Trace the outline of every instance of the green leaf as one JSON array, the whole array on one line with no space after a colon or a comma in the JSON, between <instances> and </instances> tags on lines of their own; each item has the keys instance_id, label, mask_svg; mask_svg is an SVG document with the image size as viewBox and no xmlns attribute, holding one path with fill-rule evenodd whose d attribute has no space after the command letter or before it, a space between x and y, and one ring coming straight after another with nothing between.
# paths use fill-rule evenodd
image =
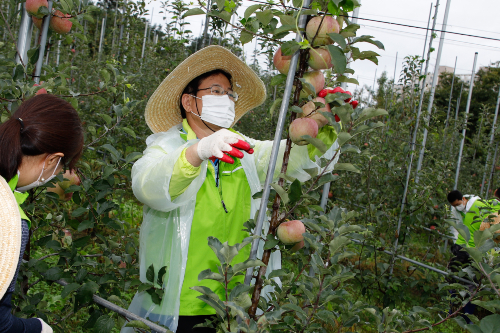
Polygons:
<instances>
[{"instance_id":1,"label":"green leaf","mask_svg":"<svg viewBox=\"0 0 500 333\"><path fill-rule=\"evenodd\" d=\"M240 271L246 270L247 268L259 266L267 266L262 261L257 259L253 260L247 259L249 260L243 261L245 262L235 264L233 267L233 272L236 273Z\"/></svg>"},{"instance_id":2,"label":"green leaf","mask_svg":"<svg viewBox=\"0 0 500 333\"><path fill-rule=\"evenodd\" d=\"M352 44L360 42L366 42L372 44L376 46L380 49L385 50L384 44L379 41L371 39L374 37L372 36L364 35L353 39Z\"/></svg>"},{"instance_id":3,"label":"green leaf","mask_svg":"<svg viewBox=\"0 0 500 333\"><path fill-rule=\"evenodd\" d=\"M38 61L39 55L39 47L36 47L36 48L28 50L27 54L29 59L29 63L33 65ZM41 6L40 8L42 8Z\"/></svg>"},{"instance_id":4,"label":"green leaf","mask_svg":"<svg viewBox=\"0 0 500 333\"><path fill-rule=\"evenodd\" d=\"M149 282L154 283L155 274L154 271L154 266L152 263L148 268L146 274L146 278Z\"/></svg>"},{"instance_id":5,"label":"green leaf","mask_svg":"<svg viewBox=\"0 0 500 333\"><path fill-rule=\"evenodd\" d=\"M340 46L341 49L344 50L346 49L347 45L345 38L341 35L336 33L328 33L329 37Z\"/></svg>"},{"instance_id":6,"label":"green leaf","mask_svg":"<svg viewBox=\"0 0 500 333\"><path fill-rule=\"evenodd\" d=\"M288 195L286 191L279 185L276 183L272 183L271 185L280 197L284 204L287 204L289 201Z\"/></svg>"},{"instance_id":7,"label":"green leaf","mask_svg":"<svg viewBox=\"0 0 500 333\"><path fill-rule=\"evenodd\" d=\"M346 144L342 146L341 151L342 153L346 153L351 152L357 153L359 154L361 152L359 148L356 146L348 144Z\"/></svg>"},{"instance_id":8,"label":"green leaf","mask_svg":"<svg viewBox=\"0 0 500 333\"><path fill-rule=\"evenodd\" d=\"M349 124L351 121L351 115L353 111L352 106L348 104L346 104L341 106L332 108L332 114L337 114L344 125Z\"/></svg>"},{"instance_id":9,"label":"green leaf","mask_svg":"<svg viewBox=\"0 0 500 333\"><path fill-rule=\"evenodd\" d=\"M59 267L53 267L49 269L43 274L46 279L52 281L59 280L62 276L63 272L61 268Z\"/></svg>"},{"instance_id":10,"label":"green leaf","mask_svg":"<svg viewBox=\"0 0 500 333\"><path fill-rule=\"evenodd\" d=\"M270 85L273 86L275 86L280 84L285 81L286 81L287 76L283 74L279 74L275 76L271 79Z\"/></svg>"},{"instance_id":11,"label":"green leaf","mask_svg":"<svg viewBox=\"0 0 500 333\"><path fill-rule=\"evenodd\" d=\"M500 333L500 315L496 314L492 314L482 319L479 325L480 328L483 333Z\"/></svg>"},{"instance_id":12,"label":"green leaf","mask_svg":"<svg viewBox=\"0 0 500 333\"><path fill-rule=\"evenodd\" d=\"M207 269L200 272L200 274L198 276L198 281L201 281L207 279L214 280L220 282L222 285L225 281L224 276L221 275L221 274L211 271L211 269Z\"/></svg>"},{"instance_id":13,"label":"green leaf","mask_svg":"<svg viewBox=\"0 0 500 333\"><path fill-rule=\"evenodd\" d=\"M102 315L104 316L99 317L96 322L93 329L94 333L109 333L115 326L115 320L107 315Z\"/></svg>"},{"instance_id":14,"label":"green leaf","mask_svg":"<svg viewBox=\"0 0 500 333\"><path fill-rule=\"evenodd\" d=\"M335 1L330 0L328 4L328 11L330 14L335 16L340 14L341 12L338 6L338 1L333 2Z\"/></svg>"},{"instance_id":15,"label":"green leaf","mask_svg":"<svg viewBox=\"0 0 500 333\"><path fill-rule=\"evenodd\" d=\"M181 17L186 18L184 17L196 15L207 14L200 8L193 8L191 9L190 9Z\"/></svg>"},{"instance_id":16,"label":"green leaf","mask_svg":"<svg viewBox=\"0 0 500 333\"><path fill-rule=\"evenodd\" d=\"M244 44L245 44L253 40L254 36L253 34L247 31L241 31L240 38L241 43Z\"/></svg>"},{"instance_id":17,"label":"green leaf","mask_svg":"<svg viewBox=\"0 0 500 333\"><path fill-rule=\"evenodd\" d=\"M340 235L342 235L350 233L363 231L364 229L363 227L356 225L342 225L339 229L338 231Z\"/></svg>"},{"instance_id":18,"label":"green leaf","mask_svg":"<svg viewBox=\"0 0 500 333\"><path fill-rule=\"evenodd\" d=\"M125 159L127 163L133 162L134 161L140 158L144 154L142 154L138 152L133 152L129 154L128 154Z\"/></svg>"},{"instance_id":19,"label":"green leaf","mask_svg":"<svg viewBox=\"0 0 500 333\"><path fill-rule=\"evenodd\" d=\"M136 136L135 132L131 129L127 127L121 127L121 130L133 137L135 140Z\"/></svg>"},{"instance_id":20,"label":"green leaf","mask_svg":"<svg viewBox=\"0 0 500 333\"><path fill-rule=\"evenodd\" d=\"M300 181L297 179L295 179L290 186L289 193L289 199L291 203L293 203L297 201L301 198L302 194L302 189Z\"/></svg>"},{"instance_id":21,"label":"green leaf","mask_svg":"<svg viewBox=\"0 0 500 333\"><path fill-rule=\"evenodd\" d=\"M359 85L359 81L353 78L349 78L343 75L339 75L336 80L336 82L343 82L350 83L354 84Z\"/></svg>"},{"instance_id":22,"label":"green leaf","mask_svg":"<svg viewBox=\"0 0 500 333\"><path fill-rule=\"evenodd\" d=\"M345 71L347 64L347 60L345 55L343 51L340 47L333 45L327 45L328 51L330 52L331 58L332 60L333 68L337 74L343 74Z\"/></svg>"},{"instance_id":23,"label":"green leaf","mask_svg":"<svg viewBox=\"0 0 500 333\"><path fill-rule=\"evenodd\" d=\"M261 5L251 5L245 10L244 14L244 18L247 19L257 10L261 8Z\"/></svg>"},{"instance_id":24,"label":"green leaf","mask_svg":"<svg viewBox=\"0 0 500 333\"><path fill-rule=\"evenodd\" d=\"M279 18L282 25L285 26L294 26L295 28L296 22L296 18L290 15L278 15Z\"/></svg>"},{"instance_id":25,"label":"green leaf","mask_svg":"<svg viewBox=\"0 0 500 333\"><path fill-rule=\"evenodd\" d=\"M106 83L109 82L110 78L110 74L109 73L106 69L102 69L100 72L101 75Z\"/></svg>"},{"instance_id":26,"label":"green leaf","mask_svg":"<svg viewBox=\"0 0 500 333\"><path fill-rule=\"evenodd\" d=\"M72 218L73 217L78 217L82 215L88 211L88 209L84 207L80 207L76 209L71 213Z\"/></svg>"},{"instance_id":27,"label":"green leaf","mask_svg":"<svg viewBox=\"0 0 500 333\"><path fill-rule=\"evenodd\" d=\"M292 55L300 49L300 47L301 47L299 43L295 41L287 41L281 45L281 49L282 55L286 56L290 56Z\"/></svg>"},{"instance_id":28,"label":"green leaf","mask_svg":"<svg viewBox=\"0 0 500 333\"><path fill-rule=\"evenodd\" d=\"M299 106L294 105L290 107L290 111L292 112L299 113L303 113L302 107L301 109Z\"/></svg>"},{"instance_id":29,"label":"green leaf","mask_svg":"<svg viewBox=\"0 0 500 333\"><path fill-rule=\"evenodd\" d=\"M334 170L342 170L349 171L357 173L360 173L360 170L350 163L336 163L334 167Z\"/></svg>"},{"instance_id":30,"label":"green leaf","mask_svg":"<svg viewBox=\"0 0 500 333\"><path fill-rule=\"evenodd\" d=\"M277 244L278 246L279 240L275 238L272 234L268 234L266 238L266 241L264 245L264 250L267 250L272 249L276 247Z\"/></svg>"},{"instance_id":31,"label":"green leaf","mask_svg":"<svg viewBox=\"0 0 500 333\"><path fill-rule=\"evenodd\" d=\"M275 109L279 106L280 106L281 102L282 102L282 98L277 98L273 103L269 111L270 112L270 116L272 117Z\"/></svg>"},{"instance_id":32,"label":"green leaf","mask_svg":"<svg viewBox=\"0 0 500 333\"><path fill-rule=\"evenodd\" d=\"M324 142L320 139L316 138L312 138L311 136L307 135L303 136L301 138L311 144L315 147L323 154L328 150L328 148Z\"/></svg>"},{"instance_id":33,"label":"green leaf","mask_svg":"<svg viewBox=\"0 0 500 333\"><path fill-rule=\"evenodd\" d=\"M83 231L87 229L90 229L94 227L94 221L88 220L84 220L78 225L78 229L76 229L80 232Z\"/></svg>"},{"instance_id":34,"label":"green leaf","mask_svg":"<svg viewBox=\"0 0 500 333\"><path fill-rule=\"evenodd\" d=\"M21 81L23 80L25 75L24 68L20 63L19 65L17 65L14 72L13 79L15 81Z\"/></svg>"},{"instance_id":35,"label":"green leaf","mask_svg":"<svg viewBox=\"0 0 500 333\"><path fill-rule=\"evenodd\" d=\"M162 266L158 273L157 280L158 285L163 286L163 282L164 276L165 275L167 270L167 266Z\"/></svg>"},{"instance_id":36,"label":"green leaf","mask_svg":"<svg viewBox=\"0 0 500 333\"><path fill-rule=\"evenodd\" d=\"M366 120L379 116L384 116L389 114L386 110L369 107L364 109L354 123L354 127L362 123Z\"/></svg>"},{"instance_id":37,"label":"green leaf","mask_svg":"<svg viewBox=\"0 0 500 333\"><path fill-rule=\"evenodd\" d=\"M100 146L104 149L110 152L116 161L117 160L120 158L121 158L121 153L118 152L112 145L108 144L103 144L105 145Z\"/></svg>"},{"instance_id":38,"label":"green leaf","mask_svg":"<svg viewBox=\"0 0 500 333\"><path fill-rule=\"evenodd\" d=\"M360 25L356 24L351 24L347 26L339 33L346 38L350 37L354 37L356 36L356 32L360 27Z\"/></svg>"},{"instance_id":39,"label":"green leaf","mask_svg":"<svg viewBox=\"0 0 500 333\"><path fill-rule=\"evenodd\" d=\"M339 176L329 173L327 174L322 176L318 181L315 186L315 190L316 189L320 187L326 183L329 183L334 181L338 179L339 177Z\"/></svg>"},{"instance_id":40,"label":"green leaf","mask_svg":"<svg viewBox=\"0 0 500 333\"><path fill-rule=\"evenodd\" d=\"M62 293L61 291L61 298L63 298L63 299L69 296L71 293L81 287L79 283L71 283L64 286Z\"/></svg>"},{"instance_id":41,"label":"green leaf","mask_svg":"<svg viewBox=\"0 0 500 333\"><path fill-rule=\"evenodd\" d=\"M141 321L137 320L134 320L129 322L124 326L126 327L130 327L137 328L147 330L151 329L146 325L146 324Z\"/></svg>"},{"instance_id":42,"label":"green leaf","mask_svg":"<svg viewBox=\"0 0 500 333\"><path fill-rule=\"evenodd\" d=\"M337 236L329 243L330 255L331 256L333 256L335 254L345 246L349 244L351 241L350 239L345 236Z\"/></svg>"},{"instance_id":43,"label":"green leaf","mask_svg":"<svg viewBox=\"0 0 500 333\"><path fill-rule=\"evenodd\" d=\"M104 120L108 126L108 127L111 126L112 119L109 115L103 114L99 114Z\"/></svg>"},{"instance_id":44,"label":"green leaf","mask_svg":"<svg viewBox=\"0 0 500 333\"><path fill-rule=\"evenodd\" d=\"M477 263L482 262L482 255L480 251L475 248L464 248L462 249L469 253L469 254Z\"/></svg>"},{"instance_id":45,"label":"green leaf","mask_svg":"<svg viewBox=\"0 0 500 333\"><path fill-rule=\"evenodd\" d=\"M341 132L338 136L337 141L339 145L340 146L341 146L352 138L352 137L349 133L345 132Z\"/></svg>"},{"instance_id":46,"label":"green leaf","mask_svg":"<svg viewBox=\"0 0 500 333\"><path fill-rule=\"evenodd\" d=\"M272 20L273 16L272 10L268 9L260 12L257 12L256 15L257 19L261 22L263 26L267 26L270 22Z\"/></svg>"},{"instance_id":47,"label":"green leaf","mask_svg":"<svg viewBox=\"0 0 500 333\"><path fill-rule=\"evenodd\" d=\"M363 125L365 124L356 127L355 129L351 131L351 134L354 136L361 133L366 131L370 131L385 126L385 124L379 121L376 123L370 123L367 125Z\"/></svg>"},{"instance_id":48,"label":"green leaf","mask_svg":"<svg viewBox=\"0 0 500 333\"><path fill-rule=\"evenodd\" d=\"M483 230L485 231L476 230L473 235L474 239L475 247L478 248L482 246L488 239L491 239L492 235L490 231L487 229Z\"/></svg>"}]
</instances>

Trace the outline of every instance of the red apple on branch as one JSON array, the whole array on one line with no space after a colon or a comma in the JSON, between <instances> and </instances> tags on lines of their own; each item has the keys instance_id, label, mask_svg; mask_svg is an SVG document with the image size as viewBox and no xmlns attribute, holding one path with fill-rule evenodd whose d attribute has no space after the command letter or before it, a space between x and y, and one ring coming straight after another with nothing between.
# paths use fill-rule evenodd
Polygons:
<instances>
[{"instance_id":1,"label":"red apple on branch","mask_svg":"<svg viewBox=\"0 0 500 333\"><path fill-rule=\"evenodd\" d=\"M26 0L26 4L25 6L26 10L30 15L35 16L39 18L43 17L38 14L39 8L43 6L47 8L47 13L48 11L48 1L46 0Z\"/></svg>"},{"instance_id":2,"label":"red apple on branch","mask_svg":"<svg viewBox=\"0 0 500 333\"><path fill-rule=\"evenodd\" d=\"M302 107L303 113L299 114L299 118L303 118L307 117L313 119L317 122L319 128L325 126L329 121L319 112L330 112L331 114L331 109L328 103L326 103L325 98L317 97L307 103ZM321 107L316 111L316 106L314 102L323 103L325 107Z\"/></svg>"},{"instance_id":3,"label":"red apple on branch","mask_svg":"<svg viewBox=\"0 0 500 333\"><path fill-rule=\"evenodd\" d=\"M72 22L67 18L71 18L71 15L67 14L63 14L60 10L56 10L51 18L49 26L55 32L61 34L66 34L71 30L72 24Z\"/></svg>"},{"instance_id":4,"label":"red apple on branch","mask_svg":"<svg viewBox=\"0 0 500 333\"><path fill-rule=\"evenodd\" d=\"M340 27L336 19L331 16L318 16L312 18L308 23L306 27L306 32L308 40L311 41L315 36L315 38L312 44L314 46L319 46L324 45L333 44L334 41L327 35L330 33L339 33Z\"/></svg>"},{"instance_id":5,"label":"red apple on branch","mask_svg":"<svg viewBox=\"0 0 500 333\"><path fill-rule=\"evenodd\" d=\"M321 48L311 49L310 48L309 54L309 58L308 63L311 68L316 70L327 69L332 68L333 66L331 57L330 53L327 49L319 47Z\"/></svg>"},{"instance_id":6,"label":"red apple on branch","mask_svg":"<svg viewBox=\"0 0 500 333\"><path fill-rule=\"evenodd\" d=\"M313 94L318 94L323 88L325 84L325 79L323 73L320 71L310 71L312 72L308 72L304 73L303 78L306 82L311 84L315 90ZM305 88L304 90L304 82L302 85L302 90L300 96L302 98L306 98L309 94Z\"/></svg>"},{"instance_id":7,"label":"red apple on branch","mask_svg":"<svg viewBox=\"0 0 500 333\"><path fill-rule=\"evenodd\" d=\"M70 187L68 186L75 185L80 185L81 182L79 176L72 171L68 170L63 174L63 178L68 180L56 183L54 188L47 188L47 192L50 192L55 193L59 195L59 200L65 201L69 201L72 197L73 193L65 193L65 190Z\"/></svg>"},{"instance_id":8,"label":"red apple on branch","mask_svg":"<svg viewBox=\"0 0 500 333\"><path fill-rule=\"evenodd\" d=\"M44 88L42 88L38 90L35 94L36 95L47 94L47 90ZM35 83L33 86L36 87L36 86L40 86L40 85Z\"/></svg>"},{"instance_id":9,"label":"red apple on branch","mask_svg":"<svg viewBox=\"0 0 500 333\"><path fill-rule=\"evenodd\" d=\"M303 241L303 234L306 230L304 224L299 220L294 220L290 221L284 222L279 225L277 231L277 235L280 241L285 244L293 244L298 243Z\"/></svg>"},{"instance_id":10,"label":"red apple on branch","mask_svg":"<svg viewBox=\"0 0 500 333\"><path fill-rule=\"evenodd\" d=\"M317 123L314 119L308 118L298 118L293 121L290 125L289 130L289 134L292 141L293 142L298 145L307 145L308 143L307 141L302 139L302 136L308 135L315 139L318 133L318 127Z\"/></svg>"},{"instance_id":11,"label":"red apple on branch","mask_svg":"<svg viewBox=\"0 0 500 333\"><path fill-rule=\"evenodd\" d=\"M287 56L283 55L281 51L281 47L279 47L275 54L273 58L273 61L274 65L279 72L286 75L288 73L292 56Z\"/></svg>"}]
</instances>

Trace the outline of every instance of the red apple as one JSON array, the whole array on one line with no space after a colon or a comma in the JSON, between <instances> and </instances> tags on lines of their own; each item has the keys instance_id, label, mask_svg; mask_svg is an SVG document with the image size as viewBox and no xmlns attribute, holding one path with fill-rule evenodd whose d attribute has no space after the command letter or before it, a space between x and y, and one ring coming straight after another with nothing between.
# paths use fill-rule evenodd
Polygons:
<instances>
[{"instance_id":1,"label":"red apple","mask_svg":"<svg viewBox=\"0 0 500 333\"><path fill-rule=\"evenodd\" d=\"M280 224L277 230L277 235L280 241L285 244L294 244L303 241L303 234L306 230L304 224L299 220L293 220L291 221L284 222Z\"/></svg>"},{"instance_id":2,"label":"red apple","mask_svg":"<svg viewBox=\"0 0 500 333\"><path fill-rule=\"evenodd\" d=\"M60 10L56 10L51 18L49 27L55 32L61 34L66 34L71 30L72 24L72 22L67 18L71 18L71 15L67 14L63 14Z\"/></svg>"},{"instance_id":3,"label":"red apple","mask_svg":"<svg viewBox=\"0 0 500 333\"><path fill-rule=\"evenodd\" d=\"M317 123L314 119L308 118L298 118L293 121L290 125L289 130L289 134L292 141L293 142L298 145L306 145L309 143L301 138L303 136L308 135L314 138L318 135L318 127Z\"/></svg>"},{"instance_id":4,"label":"red apple","mask_svg":"<svg viewBox=\"0 0 500 333\"><path fill-rule=\"evenodd\" d=\"M364 146L368 147L370 145L368 143L364 143Z\"/></svg>"},{"instance_id":5,"label":"red apple","mask_svg":"<svg viewBox=\"0 0 500 333\"><path fill-rule=\"evenodd\" d=\"M434 208L437 209L440 207L437 205L435 205Z\"/></svg>"},{"instance_id":6,"label":"red apple","mask_svg":"<svg viewBox=\"0 0 500 333\"><path fill-rule=\"evenodd\" d=\"M303 78L306 82L310 83L314 88L315 89L314 94L318 94L324 87L325 83L325 79L323 74L319 71L310 71L312 72L308 72L304 73ZM304 89L301 90L300 97L302 98L306 98L310 94Z\"/></svg>"},{"instance_id":7,"label":"red apple","mask_svg":"<svg viewBox=\"0 0 500 333\"><path fill-rule=\"evenodd\" d=\"M35 17L36 16L32 16L32 20L34 25L35 25L40 31L42 26L43 20L43 19Z\"/></svg>"},{"instance_id":8,"label":"red apple","mask_svg":"<svg viewBox=\"0 0 500 333\"><path fill-rule=\"evenodd\" d=\"M318 129L328 124L328 120L319 112L330 112L331 114L331 109L328 103L326 103L325 98L317 97L310 101L303 106L302 107L303 113L299 114L299 117L302 118L307 117L313 119L318 123ZM314 102L322 103L326 106L319 108L317 111Z\"/></svg>"},{"instance_id":9,"label":"red apple","mask_svg":"<svg viewBox=\"0 0 500 333\"><path fill-rule=\"evenodd\" d=\"M76 52L74 48L70 50L72 51L70 52L75 53Z\"/></svg>"},{"instance_id":10,"label":"red apple","mask_svg":"<svg viewBox=\"0 0 500 333\"><path fill-rule=\"evenodd\" d=\"M306 32L309 42L316 36L313 43L313 46L318 46L330 44L333 44L333 40L328 36L328 33L339 33L340 27L336 19L331 16L325 16L324 19L320 16L318 16L311 19L308 23L306 27Z\"/></svg>"},{"instance_id":11,"label":"red apple","mask_svg":"<svg viewBox=\"0 0 500 333\"><path fill-rule=\"evenodd\" d=\"M333 193L330 191L328 194L329 199L330 198L333 198Z\"/></svg>"},{"instance_id":12,"label":"red apple","mask_svg":"<svg viewBox=\"0 0 500 333\"><path fill-rule=\"evenodd\" d=\"M311 49L310 48L309 54L309 58L308 63L311 68L316 70L327 69L332 68L333 66L330 53L327 49L319 47L321 48Z\"/></svg>"},{"instance_id":13,"label":"red apple","mask_svg":"<svg viewBox=\"0 0 500 333\"><path fill-rule=\"evenodd\" d=\"M291 253L295 252L304 247L305 244L303 240L299 242L294 245L290 250Z\"/></svg>"},{"instance_id":14,"label":"red apple","mask_svg":"<svg viewBox=\"0 0 500 333\"><path fill-rule=\"evenodd\" d=\"M276 52L273 58L273 61L274 65L279 72L286 75L288 73L292 56L284 56L281 52L281 47L279 47Z\"/></svg>"},{"instance_id":15,"label":"red apple","mask_svg":"<svg viewBox=\"0 0 500 333\"><path fill-rule=\"evenodd\" d=\"M40 17L38 13L39 8L43 6L47 8L48 10L48 1L46 0L26 0L26 4L25 6L26 10L29 14L33 16Z\"/></svg>"},{"instance_id":16,"label":"red apple","mask_svg":"<svg viewBox=\"0 0 500 333\"><path fill-rule=\"evenodd\" d=\"M344 89L340 87L337 87L333 89L332 92L333 93L345 93Z\"/></svg>"},{"instance_id":17,"label":"red apple","mask_svg":"<svg viewBox=\"0 0 500 333\"><path fill-rule=\"evenodd\" d=\"M47 90L44 88L42 88L38 90L35 94L36 95L47 94ZM35 87L40 85L35 83L33 86Z\"/></svg>"},{"instance_id":18,"label":"red apple","mask_svg":"<svg viewBox=\"0 0 500 333\"><path fill-rule=\"evenodd\" d=\"M434 226L430 226L430 229L435 230L437 228Z\"/></svg>"},{"instance_id":19,"label":"red apple","mask_svg":"<svg viewBox=\"0 0 500 333\"><path fill-rule=\"evenodd\" d=\"M69 201L72 197L73 193L65 193L65 190L71 185L80 185L80 178L72 171L67 170L63 175L64 178L69 180L62 181L55 184L55 188L47 188L47 192L51 192L55 193L59 195L59 200L65 201Z\"/></svg>"},{"instance_id":20,"label":"red apple","mask_svg":"<svg viewBox=\"0 0 500 333\"><path fill-rule=\"evenodd\" d=\"M348 98L344 100L345 103L349 103L350 102L352 98ZM349 91L345 91L344 93L352 96L352 93Z\"/></svg>"},{"instance_id":21,"label":"red apple","mask_svg":"<svg viewBox=\"0 0 500 333\"><path fill-rule=\"evenodd\" d=\"M349 104L354 108L352 109L356 109L358 105L359 104L357 100L352 100Z\"/></svg>"}]
</instances>

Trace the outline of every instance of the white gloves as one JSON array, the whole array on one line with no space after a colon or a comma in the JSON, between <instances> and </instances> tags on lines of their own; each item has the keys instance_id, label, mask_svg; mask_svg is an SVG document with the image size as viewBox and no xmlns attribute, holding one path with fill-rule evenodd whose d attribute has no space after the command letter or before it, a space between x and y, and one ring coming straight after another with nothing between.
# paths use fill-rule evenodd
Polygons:
<instances>
[{"instance_id":1,"label":"white gloves","mask_svg":"<svg viewBox=\"0 0 500 333\"><path fill-rule=\"evenodd\" d=\"M222 129L200 140L197 147L197 154L201 160L206 160L210 158L217 158L224 162L233 164L234 160L223 153L226 153L238 158L241 158L245 155L238 149L242 149L251 154L254 151L246 141L240 140L242 138L237 134L226 129Z\"/></svg>"},{"instance_id":2,"label":"white gloves","mask_svg":"<svg viewBox=\"0 0 500 333\"><path fill-rule=\"evenodd\" d=\"M36 318L40 320L42 326L42 330L41 333L53 333L53 329L46 323L40 318Z\"/></svg>"}]
</instances>

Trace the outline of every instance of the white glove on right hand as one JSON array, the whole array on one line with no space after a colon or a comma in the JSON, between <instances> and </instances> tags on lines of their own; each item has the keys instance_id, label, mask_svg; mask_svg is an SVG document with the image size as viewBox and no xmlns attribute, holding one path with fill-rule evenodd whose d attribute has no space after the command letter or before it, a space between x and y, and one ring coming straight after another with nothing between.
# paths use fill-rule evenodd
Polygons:
<instances>
[{"instance_id":1,"label":"white glove on right hand","mask_svg":"<svg viewBox=\"0 0 500 333\"><path fill-rule=\"evenodd\" d=\"M223 158L224 154L223 152L231 152L234 148L229 144L234 144L238 142L242 138L237 134L230 131L226 129L221 129L214 133L209 136L202 139L198 142L197 153L201 160L206 160L212 157L215 157L220 159Z\"/></svg>"},{"instance_id":2,"label":"white glove on right hand","mask_svg":"<svg viewBox=\"0 0 500 333\"><path fill-rule=\"evenodd\" d=\"M41 321L42 329L41 333L53 333L53 329L46 323L40 318L36 318Z\"/></svg>"}]
</instances>

